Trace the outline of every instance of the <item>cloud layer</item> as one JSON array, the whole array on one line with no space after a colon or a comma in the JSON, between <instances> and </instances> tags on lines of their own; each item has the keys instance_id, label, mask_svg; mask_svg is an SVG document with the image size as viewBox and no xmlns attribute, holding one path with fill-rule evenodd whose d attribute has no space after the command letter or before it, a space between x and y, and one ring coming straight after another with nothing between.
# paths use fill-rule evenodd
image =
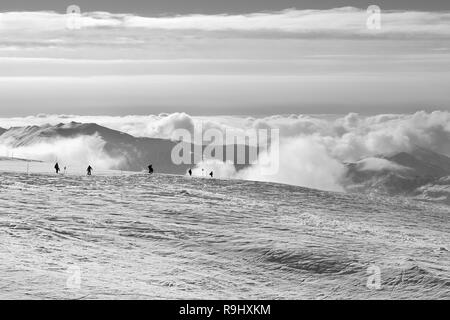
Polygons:
<instances>
[{"instance_id":1,"label":"cloud layer","mask_svg":"<svg viewBox=\"0 0 450 320\"><path fill-rule=\"evenodd\" d=\"M280 113L301 112L344 113L356 110L363 113L374 108L379 112L410 112L418 110L445 109L450 101L445 84L450 81L450 13L440 12L381 11L381 29L375 31L366 27L370 15L366 10L348 7L325 10L289 10L236 15L188 15L145 17L128 14L114 14L106 12L85 12L79 18L81 30L67 29L68 15L51 12L0 12L0 105L8 106L0 110L0 115L24 115L42 112L50 113L111 114L110 108L117 114L141 114L182 111L193 114L250 114L258 116L272 114L275 107Z\"/></svg>"},{"instance_id":2,"label":"cloud layer","mask_svg":"<svg viewBox=\"0 0 450 320\"><path fill-rule=\"evenodd\" d=\"M381 46L397 52L403 50L390 41L401 40L405 41L404 50L414 53L418 47L423 48L431 41L439 41L439 45L432 48L435 53L448 53L450 46L450 12L381 11L381 29L368 28L367 24L373 13L360 9L348 7L325 10L304 10L288 9L283 11L234 15L227 14L217 15L185 15L150 17L145 17L128 14L116 14L105 12L87 12L75 17L70 15L51 12L8 12L0 13L0 55L8 56L84 58L88 56L95 59L125 58L129 59L158 58L249 58L256 54L260 58L287 57L294 58L304 53L321 55L358 53L362 50L368 53ZM332 40L348 41L351 51L337 45ZM351 45L356 39L359 45ZM316 42L302 43L311 39ZM73 24L81 28L72 29ZM265 56L261 51L270 52ZM286 50L292 51L290 56Z\"/></svg>"},{"instance_id":3,"label":"cloud layer","mask_svg":"<svg viewBox=\"0 0 450 320\"><path fill-rule=\"evenodd\" d=\"M418 112L414 114L383 114L372 116L364 116L353 113L343 116L278 115L262 118L224 116L220 117L194 117L184 113L124 117L96 116L44 115L21 118L0 118L0 127L51 124L74 121L83 122L92 122L138 136L152 137L170 139L174 130L183 129L193 132L201 127L205 130L209 128L220 130L225 134L226 130L231 130L235 134L247 135L252 129L279 129L281 137L280 142L280 164L278 172L272 175L262 175L260 167L254 166L237 173L231 164L211 161L200 164L193 172L198 175L206 175L206 172L214 171L217 178L235 178L277 182L328 190L342 191L341 184L346 172L344 162L356 162L364 158L369 158L361 163L366 170L379 170L389 167L390 163L381 163L370 158L379 155L390 155L403 151L409 151L416 147L423 147L450 156L450 112L444 111L429 112ZM70 158L85 162L88 155L93 159L108 166L118 165L109 159L104 159L102 155L91 150L100 150L96 139L70 144L71 154L61 149L65 143L37 147L23 151L23 156L51 160L59 154L69 154Z\"/></svg>"},{"instance_id":4,"label":"cloud layer","mask_svg":"<svg viewBox=\"0 0 450 320\"><path fill-rule=\"evenodd\" d=\"M9 118L0 118L0 127L7 129L14 126L19 126L67 123L72 121L86 123L94 123L137 136L170 139L174 130L179 129L185 129L192 132L195 128L226 130L232 130L237 133L246 134L248 130L261 129L280 129L281 140L302 137L307 137L325 146L332 156L345 161L355 161L367 156L381 154L388 154L400 151L407 151L416 146L427 148L450 156L450 111L442 111L426 112L422 111L411 114L383 114L371 116L367 116L351 113L344 116L308 115L275 115L261 118L229 116L191 116L185 113L178 113L142 116L138 115L120 116L98 116L52 115L42 114L34 116Z\"/></svg>"},{"instance_id":5,"label":"cloud layer","mask_svg":"<svg viewBox=\"0 0 450 320\"><path fill-rule=\"evenodd\" d=\"M14 156L15 158L37 160L52 163L59 162L62 168L66 167L73 171L75 167L81 172L90 164L95 164L96 169L103 170L115 169L119 167L123 159L117 158L112 158L103 151L103 147L105 143L99 136L82 136L74 138L61 138L44 141L30 145L13 148L5 141L0 142L0 157L7 157ZM80 165L83 169L79 170Z\"/></svg>"},{"instance_id":6,"label":"cloud layer","mask_svg":"<svg viewBox=\"0 0 450 320\"><path fill-rule=\"evenodd\" d=\"M23 32L41 32L61 31L74 24L82 28L91 29L141 29L146 30L193 31L218 32L216 31L262 33L269 34L274 32L300 36L311 35L339 35L343 36L370 35L374 34L367 27L367 21L370 15L366 10L349 7L326 10L301 10L289 9L278 12L259 13L236 15L223 14L219 15L186 15L151 17L145 17L128 14L114 14L106 12L91 12L83 13L79 16L60 14L53 12L8 12L0 14L1 28L10 31L15 30ZM450 35L450 12L432 12L382 11L382 27L378 34L403 36L420 35L431 35L442 37Z\"/></svg>"}]
</instances>

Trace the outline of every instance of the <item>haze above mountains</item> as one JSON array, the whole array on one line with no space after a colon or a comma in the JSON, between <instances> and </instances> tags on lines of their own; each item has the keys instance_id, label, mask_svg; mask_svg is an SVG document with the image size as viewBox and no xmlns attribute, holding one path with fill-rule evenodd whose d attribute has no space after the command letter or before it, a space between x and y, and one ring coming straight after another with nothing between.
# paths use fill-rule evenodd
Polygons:
<instances>
[{"instance_id":1,"label":"haze above mountains","mask_svg":"<svg viewBox=\"0 0 450 320\"><path fill-rule=\"evenodd\" d=\"M89 146L85 161L95 161L100 158L104 165L114 170L142 171L151 163L156 169L158 173L177 174L185 175L188 169L196 165L183 164L179 165L172 162L171 157L172 150L179 142L166 139L138 137L92 123L69 122L53 125L14 127L7 129L0 128L0 144L7 150L14 150L19 157L47 161L52 161L47 157L42 157L41 148L47 148L57 141L64 145L63 149L57 147L55 151L49 153L58 158L65 158L65 153L70 153L70 141L80 138L79 143ZM391 154L384 154L363 158L356 162L345 163L346 172L340 181L345 190L351 192L373 192L391 195L405 195L427 200L436 200L450 203L450 158L446 156L421 147L417 146L408 152L402 151ZM238 171L246 167L241 165L234 168ZM187 148L193 148L192 144L185 142ZM249 149L246 145L247 161ZM115 161L104 161L109 158ZM9 153L2 156L10 156Z\"/></svg>"}]
</instances>

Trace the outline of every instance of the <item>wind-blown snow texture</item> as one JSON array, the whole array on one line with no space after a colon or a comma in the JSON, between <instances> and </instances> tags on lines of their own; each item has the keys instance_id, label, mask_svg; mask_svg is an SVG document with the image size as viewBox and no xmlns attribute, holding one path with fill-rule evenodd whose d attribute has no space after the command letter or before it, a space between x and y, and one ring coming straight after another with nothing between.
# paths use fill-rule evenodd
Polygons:
<instances>
[{"instance_id":1,"label":"wind-blown snow texture","mask_svg":"<svg viewBox=\"0 0 450 320\"><path fill-rule=\"evenodd\" d=\"M105 298L277 298L335 299L346 298L377 298L450 299L449 206L397 198L386 198L363 195L334 193L278 184L244 181L219 180L166 175L106 175L89 177L5 172L0 175L0 298L88 299ZM381 290L367 289L367 268L374 264L381 269ZM80 267L81 280L80 289L67 287L68 268Z\"/></svg>"}]
</instances>

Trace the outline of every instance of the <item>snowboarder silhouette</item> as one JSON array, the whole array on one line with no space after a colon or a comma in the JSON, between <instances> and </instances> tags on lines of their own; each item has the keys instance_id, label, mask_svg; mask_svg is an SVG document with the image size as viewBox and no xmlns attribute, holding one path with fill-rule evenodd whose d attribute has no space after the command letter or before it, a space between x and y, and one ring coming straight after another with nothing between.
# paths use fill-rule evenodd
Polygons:
<instances>
[{"instance_id":1,"label":"snowboarder silhouette","mask_svg":"<svg viewBox=\"0 0 450 320\"><path fill-rule=\"evenodd\" d=\"M211 177L212 179L213 177L213 172L212 170L209 174Z\"/></svg>"},{"instance_id":2,"label":"snowboarder silhouette","mask_svg":"<svg viewBox=\"0 0 450 320\"><path fill-rule=\"evenodd\" d=\"M92 175L93 168L89 165L87 169L87 175L90 176Z\"/></svg>"},{"instance_id":3,"label":"snowboarder silhouette","mask_svg":"<svg viewBox=\"0 0 450 320\"><path fill-rule=\"evenodd\" d=\"M56 174L59 174L60 168L58 163L56 163L54 167L54 168L56 172Z\"/></svg>"},{"instance_id":4,"label":"snowboarder silhouette","mask_svg":"<svg viewBox=\"0 0 450 320\"><path fill-rule=\"evenodd\" d=\"M149 174L153 174L154 171L152 165L150 165L148 166L149 172Z\"/></svg>"},{"instance_id":5,"label":"snowboarder silhouette","mask_svg":"<svg viewBox=\"0 0 450 320\"><path fill-rule=\"evenodd\" d=\"M191 177L192 175L192 170L190 168L188 172Z\"/></svg>"}]
</instances>

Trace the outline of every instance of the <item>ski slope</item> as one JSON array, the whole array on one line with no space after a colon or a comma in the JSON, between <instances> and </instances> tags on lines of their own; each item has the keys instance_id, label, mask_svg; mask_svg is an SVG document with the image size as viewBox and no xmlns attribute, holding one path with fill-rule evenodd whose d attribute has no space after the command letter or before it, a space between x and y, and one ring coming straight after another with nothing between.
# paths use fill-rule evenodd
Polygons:
<instances>
[{"instance_id":1,"label":"ski slope","mask_svg":"<svg viewBox=\"0 0 450 320\"><path fill-rule=\"evenodd\" d=\"M327 192L280 184L166 175L127 174L118 172L95 172L93 177L84 176L84 168L66 175L55 175L47 163L32 163L30 172L26 175L26 163L0 161L0 299L24 298L29 299L181 299L185 298L232 299L392 299L450 299L450 210L448 206L399 198ZM373 265L380 270L381 288L366 287Z\"/></svg>"}]
</instances>

